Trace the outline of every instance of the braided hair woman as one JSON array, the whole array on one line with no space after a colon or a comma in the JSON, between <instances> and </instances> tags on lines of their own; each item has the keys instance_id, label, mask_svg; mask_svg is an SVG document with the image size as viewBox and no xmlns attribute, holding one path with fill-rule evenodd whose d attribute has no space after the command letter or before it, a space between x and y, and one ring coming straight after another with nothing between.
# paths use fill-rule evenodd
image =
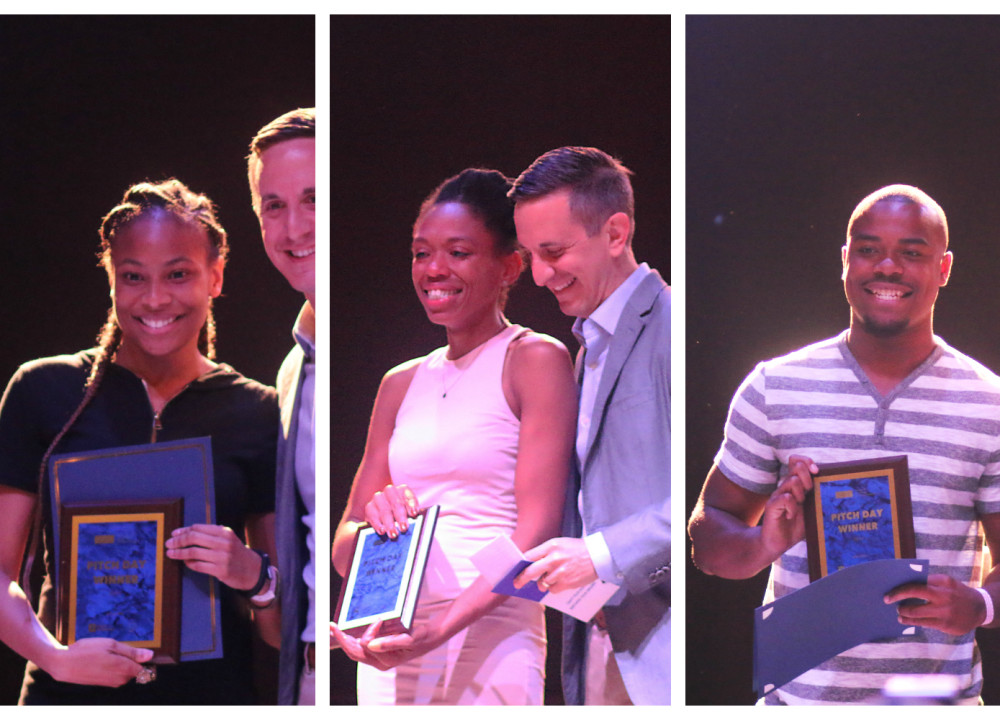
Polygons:
<instances>
[{"instance_id":1,"label":"braided hair woman","mask_svg":"<svg viewBox=\"0 0 1000 720\"><path fill-rule=\"evenodd\" d=\"M228 248L226 232L217 221L213 203L176 180L133 185L101 224L101 262L108 274L113 303L95 349L27 362L13 376L0 404L0 569L0 640L29 661L20 700L21 704L234 704L254 702L251 664L251 614L268 640L276 633L277 608L257 608L238 591L259 590L264 558L254 547L273 556L274 462L278 413L274 391L215 361L212 301L221 294ZM52 454L211 436L218 525L196 525L178 530L167 542L167 556L219 579L224 658L158 666L155 681L145 665L152 653L108 638L86 638L64 646L54 638L55 598L50 499L45 479ZM23 554L34 555L37 534L45 538L45 573L36 617L20 581Z\"/></svg>"}]
</instances>

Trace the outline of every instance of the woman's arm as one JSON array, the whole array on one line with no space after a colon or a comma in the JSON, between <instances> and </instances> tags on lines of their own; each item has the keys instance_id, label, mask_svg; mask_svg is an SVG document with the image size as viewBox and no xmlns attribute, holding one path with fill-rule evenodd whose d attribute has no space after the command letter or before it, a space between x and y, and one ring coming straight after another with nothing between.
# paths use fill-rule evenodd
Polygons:
<instances>
[{"instance_id":1,"label":"woman's arm","mask_svg":"<svg viewBox=\"0 0 1000 720\"><path fill-rule=\"evenodd\" d=\"M376 494L391 483L388 459L388 449L398 412L420 360L416 359L394 368L383 378L378 391L371 416L364 454L354 479L346 508L335 532L332 551L332 561L335 569L342 576L346 573L356 528L365 521L366 506Z\"/></svg>"},{"instance_id":2,"label":"woman's arm","mask_svg":"<svg viewBox=\"0 0 1000 720\"><path fill-rule=\"evenodd\" d=\"M33 662L58 680L71 683L117 687L135 678L142 668L140 663L152 660L153 652L148 649L140 649L106 638L83 639L68 646L61 645L38 620L18 583L20 565L31 530L36 499L35 495L4 486L0 487L0 571L0 639L19 655Z\"/></svg>"},{"instance_id":3,"label":"woman's arm","mask_svg":"<svg viewBox=\"0 0 1000 720\"><path fill-rule=\"evenodd\" d=\"M269 557L271 564L277 567L277 551L275 537L275 513L271 513L250 515L247 519L245 529L248 544L252 548L266 553ZM251 603L255 625L264 641L276 648L280 646L281 634L281 618L279 597L275 586L275 596L271 603L264 608ZM296 578L279 578L279 582L296 582ZM270 581L267 581L261 590L262 594L269 589Z\"/></svg>"},{"instance_id":4,"label":"woman's arm","mask_svg":"<svg viewBox=\"0 0 1000 720\"><path fill-rule=\"evenodd\" d=\"M518 517L512 539L523 552L557 535L561 528L567 480L571 470L572 453L575 442L578 390L569 353L561 343L546 336L530 335L514 342L505 368L504 387L512 408L521 421L515 483Z\"/></svg>"},{"instance_id":5,"label":"woman's arm","mask_svg":"<svg viewBox=\"0 0 1000 720\"><path fill-rule=\"evenodd\" d=\"M568 353L559 342L540 336L531 335L512 343L504 369L503 388L511 408L520 421L518 456L514 481L518 520L511 538L523 551L557 534L561 523L566 480L569 473L576 414L576 386ZM375 626L360 641L335 631L336 639L353 658L384 669L428 652L504 602L507 598L492 592L491 585L480 577L441 613L424 625L416 627L411 635L401 634L375 638Z\"/></svg>"}]
</instances>

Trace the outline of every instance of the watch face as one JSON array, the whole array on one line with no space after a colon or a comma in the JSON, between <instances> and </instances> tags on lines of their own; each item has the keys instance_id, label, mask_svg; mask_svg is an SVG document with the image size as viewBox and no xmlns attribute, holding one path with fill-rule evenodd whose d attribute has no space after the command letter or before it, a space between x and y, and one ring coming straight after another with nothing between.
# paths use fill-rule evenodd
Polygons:
<instances>
[{"instance_id":1,"label":"watch face","mask_svg":"<svg viewBox=\"0 0 1000 720\"><path fill-rule=\"evenodd\" d=\"M269 580L268 587L266 591L253 596L250 599L253 604L259 607L265 607L273 601L276 595L276 590L278 583L278 572L276 567L272 565L268 565L267 572Z\"/></svg>"}]
</instances>

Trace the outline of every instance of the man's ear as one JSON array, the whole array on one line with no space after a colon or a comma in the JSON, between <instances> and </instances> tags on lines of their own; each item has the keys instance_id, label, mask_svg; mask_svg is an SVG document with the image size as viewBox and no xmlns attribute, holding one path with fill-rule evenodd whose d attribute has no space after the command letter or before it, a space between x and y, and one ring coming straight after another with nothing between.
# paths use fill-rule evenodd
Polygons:
<instances>
[{"instance_id":1,"label":"man's ear","mask_svg":"<svg viewBox=\"0 0 1000 720\"><path fill-rule=\"evenodd\" d=\"M607 235L609 240L612 256L617 257L628 248L632 225L631 221L626 213L622 212L617 212L609 217L606 221L603 230Z\"/></svg>"},{"instance_id":2,"label":"man's ear","mask_svg":"<svg viewBox=\"0 0 1000 720\"><path fill-rule=\"evenodd\" d=\"M949 280L953 262L953 252L948 251L942 256L940 270L941 274L940 279L940 287L944 287L948 282Z\"/></svg>"}]
</instances>

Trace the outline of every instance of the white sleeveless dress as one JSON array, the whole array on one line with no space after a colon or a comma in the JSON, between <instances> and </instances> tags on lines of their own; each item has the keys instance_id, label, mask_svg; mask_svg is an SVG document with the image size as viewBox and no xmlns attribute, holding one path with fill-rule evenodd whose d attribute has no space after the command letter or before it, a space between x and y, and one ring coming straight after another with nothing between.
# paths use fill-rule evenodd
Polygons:
<instances>
[{"instance_id":1,"label":"white sleeveless dress","mask_svg":"<svg viewBox=\"0 0 1000 720\"><path fill-rule=\"evenodd\" d=\"M423 507L442 506L420 596L415 625L441 612L480 575L469 558L499 534L511 535L516 523L514 479L520 423L509 408L500 383L508 344L524 329L514 324L456 361L446 360L447 347L433 351L419 365L400 408L388 450L392 482L410 486ZM545 646L544 611L540 604L509 597L503 604L431 652L385 672L364 664L358 666L358 704L542 704L544 684Z\"/></svg>"}]
</instances>

